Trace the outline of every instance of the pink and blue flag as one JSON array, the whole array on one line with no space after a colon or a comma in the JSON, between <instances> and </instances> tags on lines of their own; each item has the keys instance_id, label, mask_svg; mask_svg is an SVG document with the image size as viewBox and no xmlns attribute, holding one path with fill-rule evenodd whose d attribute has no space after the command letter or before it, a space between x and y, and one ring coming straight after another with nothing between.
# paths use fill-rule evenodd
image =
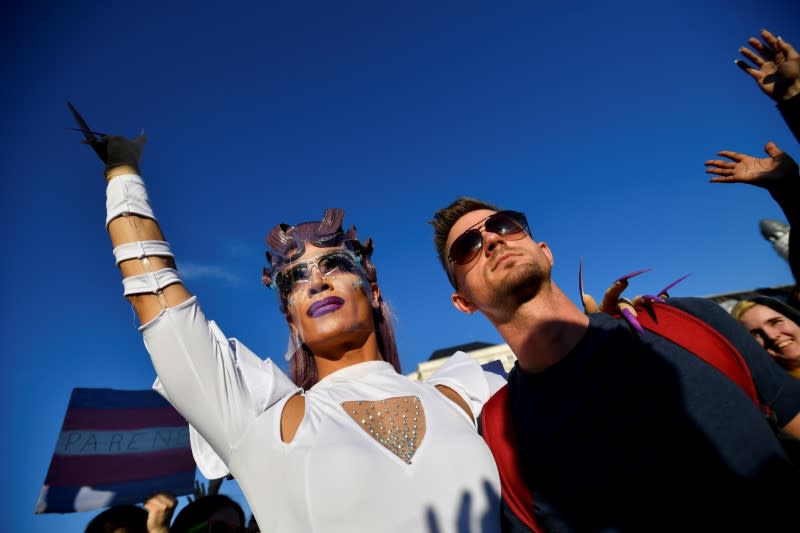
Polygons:
<instances>
[{"instance_id":1,"label":"pink and blue flag","mask_svg":"<svg viewBox=\"0 0 800 533\"><path fill-rule=\"evenodd\" d=\"M114 505L142 503L151 494L158 491L169 491L176 495L192 494L196 467L190 448L189 427L184 418L154 390L129 391L125 390L74 388L39 500L36 506L36 513L64 513L93 510Z\"/></svg>"}]
</instances>

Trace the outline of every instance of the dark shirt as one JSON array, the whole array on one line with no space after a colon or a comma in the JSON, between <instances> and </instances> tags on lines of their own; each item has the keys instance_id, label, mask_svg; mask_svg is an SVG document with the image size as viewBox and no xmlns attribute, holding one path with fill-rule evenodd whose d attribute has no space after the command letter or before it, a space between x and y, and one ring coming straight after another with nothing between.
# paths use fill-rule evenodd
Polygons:
<instances>
[{"instance_id":1,"label":"dark shirt","mask_svg":"<svg viewBox=\"0 0 800 533\"><path fill-rule=\"evenodd\" d=\"M523 475L533 495L535 513L550 532L583 531L800 531L797 511L800 500L800 473L791 463L775 435L774 428L751 400L728 378L696 356L653 333L638 334L627 323L604 314L592 314L587 332L572 352L542 373L528 374L514 368L509 377L510 408L518 438ZM672 298L669 302L704 319L734 343L748 362L763 403L772 406L781 426L800 412L800 381L788 376L722 308L708 300Z\"/></svg>"},{"instance_id":2,"label":"dark shirt","mask_svg":"<svg viewBox=\"0 0 800 533\"><path fill-rule=\"evenodd\" d=\"M796 95L788 100L780 101L777 106L787 125L794 135L796 139L800 142L800 95Z\"/></svg>"}]
</instances>

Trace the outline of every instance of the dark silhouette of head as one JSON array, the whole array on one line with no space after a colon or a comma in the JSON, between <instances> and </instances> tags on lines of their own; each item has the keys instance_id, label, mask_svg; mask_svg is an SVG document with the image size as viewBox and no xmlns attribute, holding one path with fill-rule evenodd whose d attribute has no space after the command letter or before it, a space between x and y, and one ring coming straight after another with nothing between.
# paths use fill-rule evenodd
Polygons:
<instances>
[{"instance_id":1,"label":"dark silhouette of head","mask_svg":"<svg viewBox=\"0 0 800 533\"><path fill-rule=\"evenodd\" d=\"M198 498L183 508L175 518L170 528L170 533L188 533L202 524L211 520L216 520L241 527L243 532L246 521L244 513L240 505L229 497L221 494L212 494ZM205 533L206 529L199 529L197 533Z\"/></svg>"},{"instance_id":2,"label":"dark silhouette of head","mask_svg":"<svg viewBox=\"0 0 800 533\"><path fill-rule=\"evenodd\" d=\"M109 508L98 514L90 521L85 530L85 533L147 533L147 511L141 507L134 505L117 505Z\"/></svg>"}]
</instances>

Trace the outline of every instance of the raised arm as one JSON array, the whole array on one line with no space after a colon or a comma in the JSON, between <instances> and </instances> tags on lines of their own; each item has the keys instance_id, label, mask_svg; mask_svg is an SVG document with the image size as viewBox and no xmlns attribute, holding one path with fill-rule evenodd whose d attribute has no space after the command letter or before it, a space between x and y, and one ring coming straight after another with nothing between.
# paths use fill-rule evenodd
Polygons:
<instances>
[{"instance_id":1,"label":"raised arm","mask_svg":"<svg viewBox=\"0 0 800 533\"><path fill-rule=\"evenodd\" d=\"M761 40L752 36L747 42L750 48L744 46L739 49L741 53L750 63L738 58L735 63L754 80L762 92L777 103L778 108L795 137L800 141L800 55L791 44L765 30L761 30L760 34Z\"/></svg>"},{"instance_id":2,"label":"raised arm","mask_svg":"<svg viewBox=\"0 0 800 533\"><path fill-rule=\"evenodd\" d=\"M278 368L255 355L239 342L228 339L216 324L206 319L196 300L185 288L179 277L173 255L153 212L143 180L139 175L139 163L145 141L143 135L132 139L116 136L94 139L86 135L93 149L105 164L107 217L106 224L113 245L115 258L122 273L125 296L131 301L140 320L144 342L158 376L154 388L169 400L191 425L193 451L203 474L210 479L228 474L227 463L232 443L238 440L256 417L290 394L298 390Z\"/></svg>"},{"instance_id":3,"label":"raised arm","mask_svg":"<svg viewBox=\"0 0 800 533\"><path fill-rule=\"evenodd\" d=\"M705 162L707 173L715 175L710 181L716 183L745 183L766 189L781 208L791 227L789 241L789 261L796 285L800 286L800 230L800 176L797 163L774 143L768 142L765 147L768 158L757 158L749 155L731 151L722 151L717 154L727 160L710 160Z\"/></svg>"},{"instance_id":4,"label":"raised arm","mask_svg":"<svg viewBox=\"0 0 800 533\"><path fill-rule=\"evenodd\" d=\"M114 254L123 277L126 296L132 303L141 323L147 323L168 307L173 307L185 301L191 296L178 277L174 258L150 206L148 197L139 173L139 163L145 140L144 136L129 139L119 136L106 137L93 143L93 147L105 164L105 175L107 183L107 204L108 210L107 227L114 249Z\"/></svg>"}]
</instances>

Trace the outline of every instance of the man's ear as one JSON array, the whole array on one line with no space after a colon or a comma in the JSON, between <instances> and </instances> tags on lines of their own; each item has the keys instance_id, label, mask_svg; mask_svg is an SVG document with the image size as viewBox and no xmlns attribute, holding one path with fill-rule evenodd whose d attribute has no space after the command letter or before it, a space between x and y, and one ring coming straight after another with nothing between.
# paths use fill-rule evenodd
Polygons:
<instances>
[{"instance_id":1,"label":"man's ear","mask_svg":"<svg viewBox=\"0 0 800 533\"><path fill-rule=\"evenodd\" d=\"M454 306L460 311L469 314L476 312L478 307L467 298L459 293L458 291L454 291L451 296L451 300Z\"/></svg>"},{"instance_id":2,"label":"man's ear","mask_svg":"<svg viewBox=\"0 0 800 533\"><path fill-rule=\"evenodd\" d=\"M549 261L552 267L554 264L554 259L553 254L551 250L548 245L544 242L537 242L538 245L542 251L548 258Z\"/></svg>"}]
</instances>

